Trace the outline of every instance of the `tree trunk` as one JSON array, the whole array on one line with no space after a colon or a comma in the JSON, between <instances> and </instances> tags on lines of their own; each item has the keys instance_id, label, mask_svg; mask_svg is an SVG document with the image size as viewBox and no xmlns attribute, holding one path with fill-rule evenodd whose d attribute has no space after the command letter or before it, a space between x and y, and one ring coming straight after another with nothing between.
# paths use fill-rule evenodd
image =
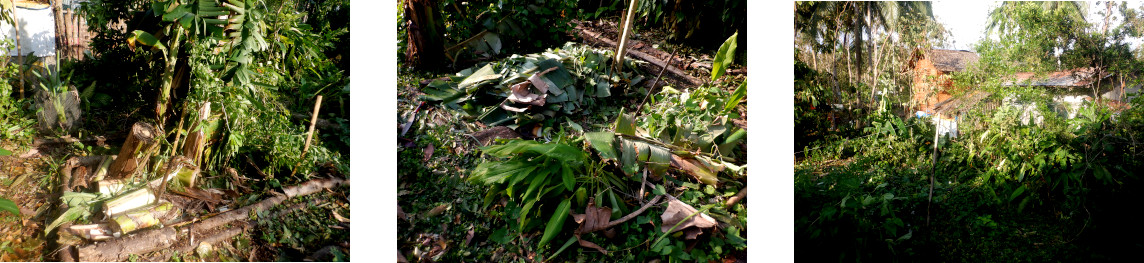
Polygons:
<instances>
[{"instance_id":1,"label":"tree trunk","mask_svg":"<svg viewBox=\"0 0 1144 263\"><path fill-rule=\"evenodd\" d=\"M174 26L173 38L167 43L169 48L164 59L166 64L162 76L162 80L160 93L157 99L156 110L156 117L160 126L165 126L167 109L170 103L170 92L175 84L175 76L180 46L182 40L181 38L184 32L183 28L179 26Z\"/></svg>"},{"instance_id":2,"label":"tree trunk","mask_svg":"<svg viewBox=\"0 0 1144 263\"><path fill-rule=\"evenodd\" d=\"M201 167L201 156L204 150L207 135L204 133L203 128L210 114L210 102L205 102L198 112L198 117L191 126L182 150L184 156L188 158L196 167Z\"/></svg>"},{"instance_id":3,"label":"tree trunk","mask_svg":"<svg viewBox=\"0 0 1144 263\"><path fill-rule=\"evenodd\" d=\"M141 168L146 166L151 154L158 147L158 138L161 134L153 125L143 122L138 122L133 125L130 135L127 138L116 160L111 166L108 172L108 179L122 179L134 175Z\"/></svg>"},{"instance_id":4,"label":"tree trunk","mask_svg":"<svg viewBox=\"0 0 1144 263\"><path fill-rule=\"evenodd\" d=\"M433 70L439 68L445 59L444 52L442 21L439 10L435 9L435 2L427 0L407 0L405 7L405 14L408 19L406 61L410 62L414 67Z\"/></svg>"}]
</instances>

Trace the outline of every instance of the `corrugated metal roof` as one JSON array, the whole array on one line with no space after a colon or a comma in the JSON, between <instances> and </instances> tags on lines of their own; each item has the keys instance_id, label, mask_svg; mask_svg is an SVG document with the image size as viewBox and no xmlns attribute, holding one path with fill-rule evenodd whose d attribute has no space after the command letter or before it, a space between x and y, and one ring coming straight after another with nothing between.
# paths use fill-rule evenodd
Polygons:
<instances>
[{"instance_id":1,"label":"corrugated metal roof","mask_svg":"<svg viewBox=\"0 0 1144 263\"><path fill-rule=\"evenodd\" d=\"M979 60L979 56L972 52L963 50L954 50L932 49L926 52L926 56L933 62L935 67L939 70L947 72L960 71L965 69L971 64L975 63Z\"/></svg>"},{"instance_id":2,"label":"corrugated metal roof","mask_svg":"<svg viewBox=\"0 0 1144 263\"><path fill-rule=\"evenodd\" d=\"M1090 67L1088 68L1078 68L1069 70L1053 72L1041 77L1037 77L1035 73L1027 72L1016 73L1013 77L1013 80L1004 83L1005 86L1036 86L1059 87L1079 87L1091 84L1096 80L1096 68ZM1110 76L1112 74L1106 74L1101 78Z\"/></svg>"}]
</instances>

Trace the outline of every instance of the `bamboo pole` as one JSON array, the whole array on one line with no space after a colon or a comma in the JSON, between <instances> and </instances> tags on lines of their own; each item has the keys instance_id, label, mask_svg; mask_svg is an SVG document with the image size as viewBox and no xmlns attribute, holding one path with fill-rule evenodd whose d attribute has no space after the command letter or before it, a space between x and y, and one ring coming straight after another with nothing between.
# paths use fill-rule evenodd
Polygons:
<instances>
[{"instance_id":1,"label":"bamboo pole","mask_svg":"<svg viewBox=\"0 0 1144 263\"><path fill-rule=\"evenodd\" d=\"M311 118L309 128L307 133L307 137L302 153L302 157L304 158L312 141L312 137L315 126L319 112L323 97L322 95L318 95L316 101Z\"/></svg>"},{"instance_id":2,"label":"bamboo pole","mask_svg":"<svg viewBox=\"0 0 1144 263\"><path fill-rule=\"evenodd\" d=\"M312 137L315 126L323 97L322 95L318 95L316 101L313 112L312 113L311 120L303 150L301 155L299 161L292 170L291 175L292 176L295 174L297 169L300 165L304 158L312 141Z\"/></svg>"},{"instance_id":3,"label":"bamboo pole","mask_svg":"<svg viewBox=\"0 0 1144 263\"><path fill-rule=\"evenodd\" d=\"M622 73L623 63L629 36L630 34L632 21L634 20L635 10L638 4L638 0L632 0L624 20L622 32L617 49L615 60L615 68L617 73Z\"/></svg>"},{"instance_id":4,"label":"bamboo pole","mask_svg":"<svg viewBox=\"0 0 1144 263\"><path fill-rule=\"evenodd\" d=\"M21 58L21 64L25 64L27 59L21 52L20 37L20 23L15 10L20 9L13 4L12 15L14 25L13 25L15 32L16 56ZM25 99L25 89L26 81L25 83L26 72L20 72L20 86L19 93L21 99Z\"/></svg>"}]
</instances>

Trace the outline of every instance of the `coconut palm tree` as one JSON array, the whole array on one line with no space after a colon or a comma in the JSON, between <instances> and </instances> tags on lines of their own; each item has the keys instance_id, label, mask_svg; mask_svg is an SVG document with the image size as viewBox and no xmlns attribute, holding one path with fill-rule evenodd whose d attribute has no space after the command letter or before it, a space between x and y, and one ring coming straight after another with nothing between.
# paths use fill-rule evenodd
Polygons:
<instances>
[{"instance_id":1,"label":"coconut palm tree","mask_svg":"<svg viewBox=\"0 0 1144 263\"><path fill-rule=\"evenodd\" d=\"M810 50L814 56L829 51L836 58L840 55L846 58L847 75L851 83L856 83L853 77L858 77L858 82L868 81L872 89L876 84L881 59L887 57L886 42L892 40L899 23L909 17L919 17L928 22L933 22L932 4L928 2L852 2L803 2L796 5L795 13L796 39L799 45ZM834 73L839 73L837 59L832 64ZM866 75L867 71L874 75Z\"/></svg>"}]
</instances>

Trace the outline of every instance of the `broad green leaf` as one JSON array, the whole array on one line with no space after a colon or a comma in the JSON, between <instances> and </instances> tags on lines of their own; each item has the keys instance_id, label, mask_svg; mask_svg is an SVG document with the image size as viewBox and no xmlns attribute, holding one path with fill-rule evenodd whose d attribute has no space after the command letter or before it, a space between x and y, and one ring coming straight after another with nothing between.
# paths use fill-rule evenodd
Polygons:
<instances>
[{"instance_id":1,"label":"broad green leaf","mask_svg":"<svg viewBox=\"0 0 1144 263\"><path fill-rule=\"evenodd\" d=\"M492 64L487 64L463 80L458 86L459 89L466 90L477 84L500 78L502 74L496 74Z\"/></svg>"},{"instance_id":2,"label":"broad green leaf","mask_svg":"<svg viewBox=\"0 0 1144 263\"><path fill-rule=\"evenodd\" d=\"M569 145L557 143L547 143L543 144L537 144L530 147L529 150L557 160L566 164L572 165L574 167L579 167L587 158L587 154L578 148Z\"/></svg>"},{"instance_id":3,"label":"broad green leaf","mask_svg":"<svg viewBox=\"0 0 1144 263\"><path fill-rule=\"evenodd\" d=\"M637 153L637 160L641 162L645 162L645 163L649 160L650 154L650 149L652 146L648 143L640 141L630 141L635 145Z\"/></svg>"},{"instance_id":4,"label":"broad green leaf","mask_svg":"<svg viewBox=\"0 0 1144 263\"><path fill-rule=\"evenodd\" d=\"M575 183L575 178L572 172L572 170L568 165L564 164L562 164L562 177L564 186L570 191L572 191L574 187Z\"/></svg>"},{"instance_id":5,"label":"broad green leaf","mask_svg":"<svg viewBox=\"0 0 1144 263\"><path fill-rule=\"evenodd\" d=\"M599 81L595 86L595 96L600 98L611 97L610 88L613 86L606 81Z\"/></svg>"},{"instance_id":6,"label":"broad green leaf","mask_svg":"<svg viewBox=\"0 0 1144 263\"><path fill-rule=\"evenodd\" d=\"M558 232L562 230L565 221L568 216L570 210L571 200L566 198L557 208L547 224L545 231L537 247L542 247L555 237Z\"/></svg>"},{"instance_id":7,"label":"broad green leaf","mask_svg":"<svg viewBox=\"0 0 1144 263\"><path fill-rule=\"evenodd\" d=\"M732 64L737 44L737 32L728 38L721 46L714 59L712 66L711 76L712 76L711 80L716 80L724 74L728 66Z\"/></svg>"},{"instance_id":8,"label":"broad green leaf","mask_svg":"<svg viewBox=\"0 0 1144 263\"><path fill-rule=\"evenodd\" d=\"M747 81L744 80L734 92L730 96L727 101L724 109L724 113L731 112L737 107L746 96L747 92L746 93Z\"/></svg>"},{"instance_id":9,"label":"broad green leaf","mask_svg":"<svg viewBox=\"0 0 1144 263\"><path fill-rule=\"evenodd\" d=\"M511 235L507 234L508 230L507 228L502 228L495 231L489 236L490 240L491 240L499 244L507 244L512 239Z\"/></svg>"},{"instance_id":10,"label":"broad green leaf","mask_svg":"<svg viewBox=\"0 0 1144 263\"><path fill-rule=\"evenodd\" d=\"M575 195L578 207L586 205L587 200L587 188L584 186L582 186L576 190Z\"/></svg>"},{"instance_id":11,"label":"broad green leaf","mask_svg":"<svg viewBox=\"0 0 1144 263\"><path fill-rule=\"evenodd\" d=\"M533 163L529 163L525 168L516 171L511 175L512 179L506 186L506 191L509 196L515 196L516 192L515 190L518 183L526 180L530 182L537 177L544 177L550 175L550 171L546 169L542 169L539 171L533 172L538 168L547 166L538 166Z\"/></svg>"},{"instance_id":12,"label":"broad green leaf","mask_svg":"<svg viewBox=\"0 0 1144 263\"><path fill-rule=\"evenodd\" d=\"M535 176L529 183L528 188L525 193L521 196L523 200L535 200L539 198L534 198L533 192L534 194L539 189L544 186L544 182L548 179L547 173L543 176ZM522 216L528 215L522 212Z\"/></svg>"},{"instance_id":13,"label":"broad green leaf","mask_svg":"<svg viewBox=\"0 0 1144 263\"><path fill-rule=\"evenodd\" d=\"M649 170L655 177L659 177L666 173L666 172L670 166L671 158L671 152L667 149L662 147L656 146L651 146L647 149L649 149L650 158L648 159L647 164Z\"/></svg>"},{"instance_id":14,"label":"broad green leaf","mask_svg":"<svg viewBox=\"0 0 1144 263\"><path fill-rule=\"evenodd\" d=\"M161 15L164 22L172 22L177 20L188 14L190 10L190 5L179 5L172 10Z\"/></svg>"},{"instance_id":15,"label":"broad green leaf","mask_svg":"<svg viewBox=\"0 0 1144 263\"><path fill-rule=\"evenodd\" d=\"M524 205L521 209L521 211L519 215L520 219L518 232L524 232L526 226L528 222L531 217L529 212L534 206L537 200L537 199L526 200Z\"/></svg>"},{"instance_id":16,"label":"broad green leaf","mask_svg":"<svg viewBox=\"0 0 1144 263\"><path fill-rule=\"evenodd\" d=\"M160 49L165 54L167 51L165 46L153 35L147 32L140 30L135 30L128 39L128 43L132 48L135 46L134 43L139 43L147 46L151 46Z\"/></svg>"},{"instance_id":17,"label":"broad green leaf","mask_svg":"<svg viewBox=\"0 0 1144 263\"><path fill-rule=\"evenodd\" d=\"M511 140L507 143L499 145L492 145L479 148L486 154L489 154L498 157L511 157L516 155L531 147L539 144L538 142L529 140Z\"/></svg>"},{"instance_id":18,"label":"broad green leaf","mask_svg":"<svg viewBox=\"0 0 1144 263\"><path fill-rule=\"evenodd\" d=\"M620 163L625 174L629 176L634 175L638 171L638 167L637 154L635 146L630 140L620 140L621 152L620 159Z\"/></svg>"},{"instance_id":19,"label":"broad green leaf","mask_svg":"<svg viewBox=\"0 0 1144 263\"><path fill-rule=\"evenodd\" d=\"M1009 199L1009 202L1012 202L1015 198L1019 196L1025 191L1026 191L1026 186L1022 185L1022 186L1012 193Z\"/></svg>"},{"instance_id":20,"label":"broad green leaf","mask_svg":"<svg viewBox=\"0 0 1144 263\"><path fill-rule=\"evenodd\" d=\"M486 208L491 204L493 200L497 197L503 192L500 185L494 185L493 184L492 189L488 190L483 199L483 204L482 208Z\"/></svg>"},{"instance_id":21,"label":"broad green leaf","mask_svg":"<svg viewBox=\"0 0 1144 263\"><path fill-rule=\"evenodd\" d=\"M615 123L615 132L621 134L636 136L635 130L634 114L628 114L621 112Z\"/></svg>"},{"instance_id":22,"label":"broad green leaf","mask_svg":"<svg viewBox=\"0 0 1144 263\"><path fill-rule=\"evenodd\" d=\"M0 156L8 156L14 154L10 151L5 149L0 148Z\"/></svg>"},{"instance_id":23,"label":"broad green leaf","mask_svg":"<svg viewBox=\"0 0 1144 263\"><path fill-rule=\"evenodd\" d=\"M77 206L72 206L67 210L63 213L45 228L44 233L46 235L56 228L64 223L74 221L90 213L91 212L87 211L89 207L85 205L79 205Z\"/></svg>"},{"instance_id":24,"label":"broad green leaf","mask_svg":"<svg viewBox=\"0 0 1144 263\"><path fill-rule=\"evenodd\" d=\"M662 195L666 194L666 191L662 185L658 185L658 183L654 189L653 189L652 193L656 195Z\"/></svg>"},{"instance_id":25,"label":"broad green leaf","mask_svg":"<svg viewBox=\"0 0 1144 263\"><path fill-rule=\"evenodd\" d=\"M522 171L528 172L536 168L535 165L525 161L516 160L505 162L487 162L479 164L473 171L473 175L469 180L479 182L485 184L495 184L504 183L505 180Z\"/></svg>"},{"instance_id":26,"label":"broad green leaf","mask_svg":"<svg viewBox=\"0 0 1144 263\"><path fill-rule=\"evenodd\" d=\"M582 126L577 123L566 117L565 116L565 120L569 125L572 129L578 132L583 133L584 131Z\"/></svg>"},{"instance_id":27,"label":"broad green leaf","mask_svg":"<svg viewBox=\"0 0 1144 263\"><path fill-rule=\"evenodd\" d=\"M461 98L468 94L463 91L455 89L445 81L436 80L427 85L424 89L420 89L425 95L421 96L421 100L434 101L440 101L443 103L452 103L460 101Z\"/></svg>"},{"instance_id":28,"label":"broad green leaf","mask_svg":"<svg viewBox=\"0 0 1144 263\"><path fill-rule=\"evenodd\" d=\"M601 160L605 161L610 160L616 160L618 156L615 150L614 143L615 137L614 133L606 131L601 132L592 132L584 134L585 141L600 155Z\"/></svg>"},{"instance_id":29,"label":"broad green leaf","mask_svg":"<svg viewBox=\"0 0 1144 263\"><path fill-rule=\"evenodd\" d=\"M740 141L746 138L747 132L745 129L737 129L736 131L727 136L723 143L719 145L719 149L720 155L725 156L729 156L738 145Z\"/></svg>"},{"instance_id":30,"label":"broad green leaf","mask_svg":"<svg viewBox=\"0 0 1144 263\"><path fill-rule=\"evenodd\" d=\"M7 211L12 213L17 216L21 214L18 206L12 201L4 198L0 198L0 211Z\"/></svg>"},{"instance_id":31,"label":"broad green leaf","mask_svg":"<svg viewBox=\"0 0 1144 263\"><path fill-rule=\"evenodd\" d=\"M867 206L873 203L873 202L877 200L873 197L869 195L867 195L863 198L862 202L862 206Z\"/></svg>"}]
</instances>

